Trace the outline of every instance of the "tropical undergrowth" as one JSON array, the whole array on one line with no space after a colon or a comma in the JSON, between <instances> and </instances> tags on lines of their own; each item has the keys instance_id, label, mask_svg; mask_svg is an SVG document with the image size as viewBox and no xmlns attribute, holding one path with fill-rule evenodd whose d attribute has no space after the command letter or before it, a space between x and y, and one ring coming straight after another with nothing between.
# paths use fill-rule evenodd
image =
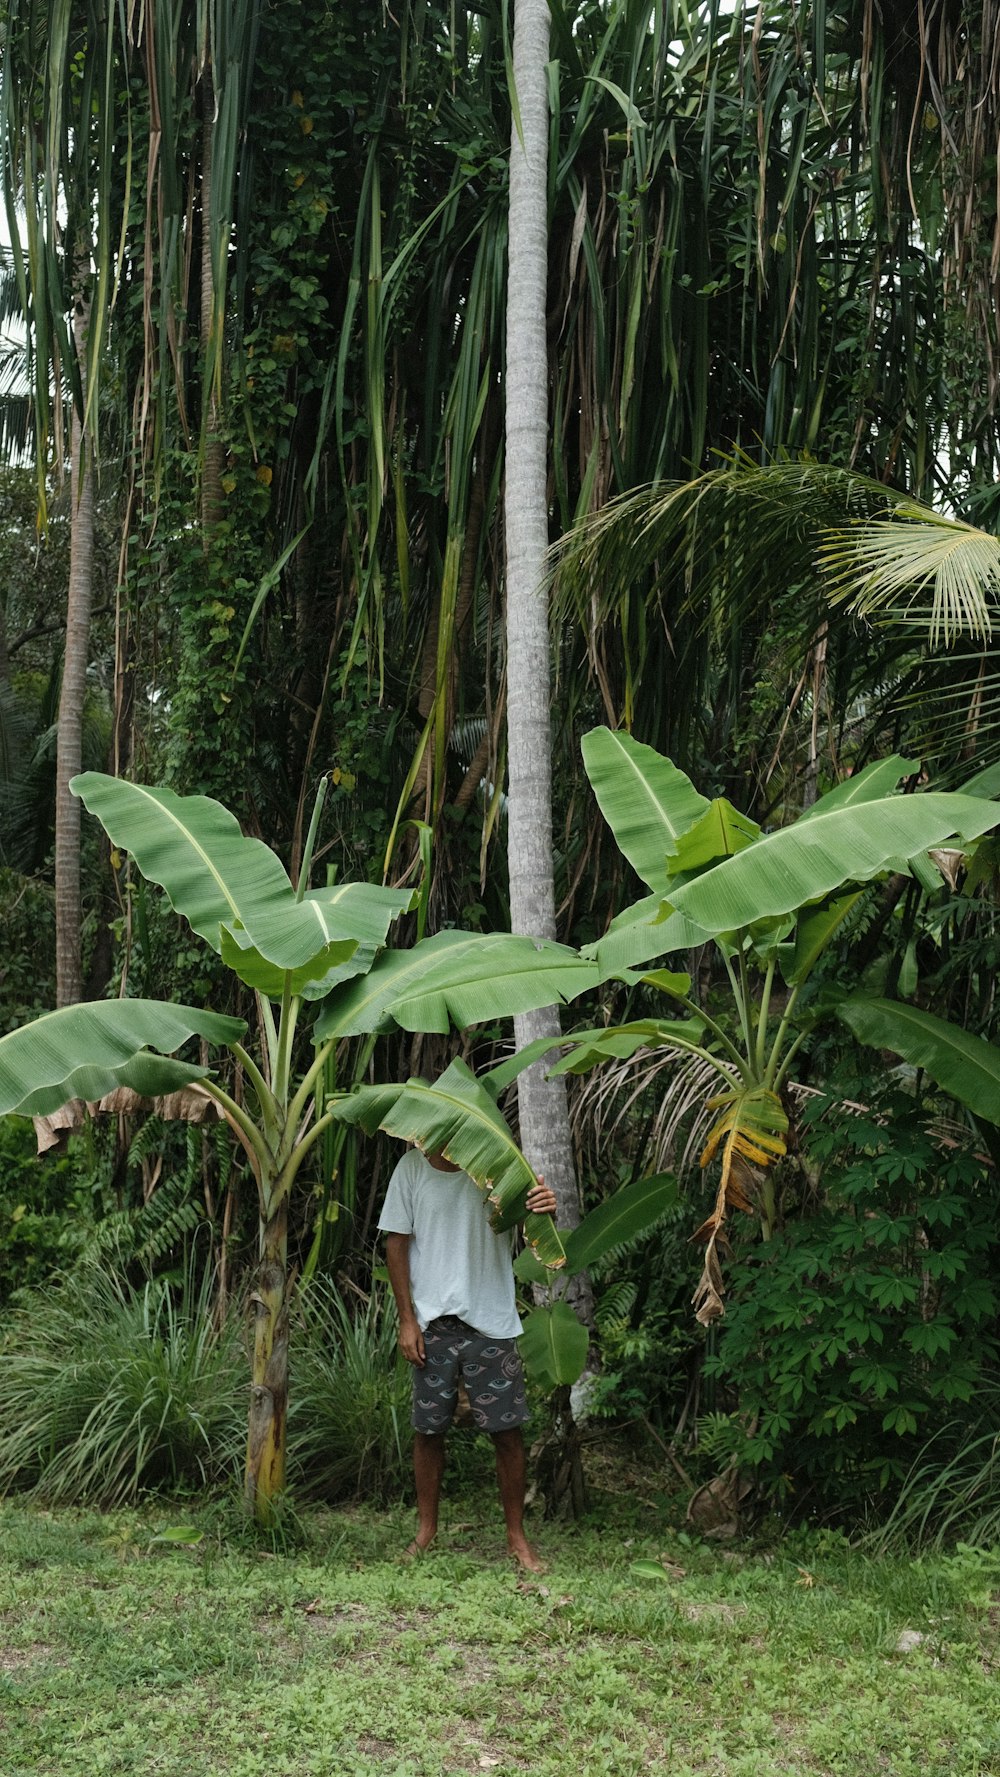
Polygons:
<instances>
[{"instance_id":1,"label":"tropical undergrowth","mask_svg":"<svg viewBox=\"0 0 1000 1777\"><path fill-rule=\"evenodd\" d=\"M858 1522L891 1514L926 1535L1000 1523L1000 1468L988 1453L999 1429L997 1247L987 1166L969 1132L920 1110L911 1093L890 1088L869 1108L850 1114L827 1097L816 1097L802 1113L799 1183L789 1193L784 1228L768 1243L745 1243L733 1262L731 1300L717 1350L705 1363L737 1405L724 1436L715 1422L711 1432L717 1449L752 1474L759 1488L793 1516L834 1515ZM967 1512L952 1509L960 1472L971 1495Z\"/></svg>"},{"instance_id":2,"label":"tropical undergrowth","mask_svg":"<svg viewBox=\"0 0 1000 1777\"><path fill-rule=\"evenodd\" d=\"M22 1290L0 1333L0 1421L6 1429L0 1456L0 1494L29 1490L51 1502L118 1506L155 1491L222 1493L235 1481L244 1451L246 1383L245 1304L237 1298L220 1313L216 1274L195 1243L182 1266L150 1279L89 1259L36 1290ZM319 1279L300 1292L290 1329L296 1382L289 1437L290 1472L295 1495L323 1499L399 1496L409 1474L409 1375L397 1352L394 1308L381 1292L343 1298L331 1283Z\"/></svg>"}]
</instances>

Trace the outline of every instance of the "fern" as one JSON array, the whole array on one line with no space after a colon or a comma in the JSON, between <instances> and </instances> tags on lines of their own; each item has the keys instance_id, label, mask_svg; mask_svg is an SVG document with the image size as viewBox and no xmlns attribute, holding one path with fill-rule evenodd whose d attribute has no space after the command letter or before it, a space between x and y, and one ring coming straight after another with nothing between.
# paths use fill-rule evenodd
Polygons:
<instances>
[{"instance_id":1,"label":"fern","mask_svg":"<svg viewBox=\"0 0 1000 1777\"><path fill-rule=\"evenodd\" d=\"M612 1330L617 1331L626 1323L634 1308L638 1295L638 1288L634 1282L623 1279L609 1286L596 1304L595 1318L598 1331L603 1338Z\"/></svg>"}]
</instances>

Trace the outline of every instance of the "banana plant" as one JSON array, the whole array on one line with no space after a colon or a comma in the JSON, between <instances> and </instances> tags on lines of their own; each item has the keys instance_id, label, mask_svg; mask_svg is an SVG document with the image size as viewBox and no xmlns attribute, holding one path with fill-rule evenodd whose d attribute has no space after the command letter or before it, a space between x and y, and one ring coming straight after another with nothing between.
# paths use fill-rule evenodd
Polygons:
<instances>
[{"instance_id":1,"label":"banana plant","mask_svg":"<svg viewBox=\"0 0 1000 1777\"><path fill-rule=\"evenodd\" d=\"M528 1375L546 1389L569 1388L584 1374L590 1341L587 1329L558 1292L561 1281L586 1271L620 1249L631 1245L652 1227L677 1200L677 1184L673 1173L658 1173L621 1188L585 1216L577 1227L564 1235L565 1265L558 1273L543 1266L529 1243L515 1260L514 1271L522 1283L549 1291L549 1298L532 1309L525 1319L520 1349ZM483 1082L489 1088L489 1075Z\"/></svg>"},{"instance_id":2,"label":"banana plant","mask_svg":"<svg viewBox=\"0 0 1000 1777\"><path fill-rule=\"evenodd\" d=\"M979 1122L987 1125L990 1133L1000 1125L1000 1048L982 1037L906 1003L851 996L836 1007L837 1014L861 1044L898 1054L905 1062L924 1071L942 1090L972 1111ZM992 1152L996 1152L996 1138L990 1134Z\"/></svg>"},{"instance_id":3,"label":"banana plant","mask_svg":"<svg viewBox=\"0 0 1000 1777\"><path fill-rule=\"evenodd\" d=\"M758 1217L763 1239L770 1239L780 1220L773 1168L787 1150L790 1115L786 1084L796 1055L816 1021L801 997L818 962L873 880L897 870L927 874L926 853L933 848L969 843L998 822L998 810L979 795L933 792L899 795L895 787L918 768L899 756L877 762L834 788L790 826L767 834L724 799L706 799L673 763L625 735L601 727L584 738L584 761L597 801L621 849L651 893L613 922L606 937L582 954L597 964L600 976L644 985L669 1001L674 1016L579 1032L553 1071L574 1072L651 1047L697 1056L717 1074L717 1088L705 1107L715 1113L701 1157L703 1167L719 1162L714 1205L695 1235L705 1246L704 1265L693 1299L698 1320L707 1325L724 1311L721 1257L727 1251L727 1216L733 1208ZM712 941L721 958L731 994L730 1018L715 1017L693 1001L688 973L644 967L654 959ZM540 1044L516 1059L523 1066L543 1050Z\"/></svg>"},{"instance_id":4,"label":"banana plant","mask_svg":"<svg viewBox=\"0 0 1000 1777\"><path fill-rule=\"evenodd\" d=\"M325 788L317 796L297 887L267 845L243 834L234 816L215 801L85 772L72 788L145 878L163 888L172 907L256 996L257 1038L249 1040L245 1020L153 1000L126 999L73 1006L48 1015L0 1039L0 1114L45 1115L74 1098L95 1101L121 1085L155 1098L191 1085L213 1098L248 1157L259 1195L259 1257L251 1300L253 1312L252 1369L245 1479L246 1500L259 1520L268 1521L284 1485L288 1374L288 1220L290 1192L305 1161L338 1117L350 1121L349 1094L323 1094L329 1060L342 1038L393 1028L447 1030L450 1016L466 1024L569 997L597 981L596 967L565 948L518 938L443 933L396 954L385 948L389 928L411 905L413 894L362 883L307 887ZM467 1090L464 1101L448 1103L453 1126L441 1133L441 1093L407 1098L407 1135L430 1148L455 1141L461 1164L486 1188L495 1188L494 1150L504 1124L495 1109L491 1142L469 1140L456 1125L476 1129L476 1093ZM228 1050L242 1074L243 1093L225 1087L211 1067L174 1056L193 1036ZM504 1214L517 1215L532 1176L524 1161L518 1171L508 1151L509 1175L504 1178ZM538 1251L553 1265L562 1261L562 1247L547 1217L532 1231ZM319 1001L311 1054L295 1037ZM360 1094L353 1119L364 1124L369 1100ZM295 1071L303 1046L307 1063Z\"/></svg>"}]
</instances>

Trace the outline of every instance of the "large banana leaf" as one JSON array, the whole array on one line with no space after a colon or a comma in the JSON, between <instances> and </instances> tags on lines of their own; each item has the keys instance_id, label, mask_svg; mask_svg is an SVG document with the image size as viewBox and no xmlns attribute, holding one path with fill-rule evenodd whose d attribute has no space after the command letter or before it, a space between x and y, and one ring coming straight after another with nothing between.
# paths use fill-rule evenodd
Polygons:
<instances>
[{"instance_id":1,"label":"large banana leaf","mask_svg":"<svg viewBox=\"0 0 1000 1777\"><path fill-rule=\"evenodd\" d=\"M678 1200L677 1180L672 1173L663 1172L644 1178L615 1192L581 1221L577 1228L563 1234L567 1274L574 1275L633 1242L657 1222ZM524 1249L514 1262L515 1273L523 1283L540 1284L550 1280L529 1249Z\"/></svg>"},{"instance_id":2,"label":"large banana leaf","mask_svg":"<svg viewBox=\"0 0 1000 1777\"><path fill-rule=\"evenodd\" d=\"M223 947L222 928L227 929L226 959L242 979L266 992L280 993L283 971L294 971L303 989L349 959L360 943L381 944L392 919L408 906L411 896L365 884L348 884L312 891L298 901L280 860L264 843L243 834L234 816L215 800L200 796L178 796L168 789L142 786L92 771L74 779L71 788L102 823L115 844L131 853L143 875L164 888L173 907L221 955Z\"/></svg>"},{"instance_id":3,"label":"large banana leaf","mask_svg":"<svg viewBox=\"0 0 1000 1777\"><path fill-rule=\"evenodd\" d=\"M571 1385L579 1380L585 1366L589 1344L588 1331L566 1302L558 1301L549 1306L536 1309L526 1317L520 1343L520 1351L527 1371L532 1381L549 1390L559 1386Z\"/></svg>"},{"instance_id":4,"label":"large banana leaf","mask_svg":"<svg viewBox=\"0 0 1000 1777\"><path fill-rule=\"evenodd\" d=\"M895 755L874 762L852 776L841 781L799 816L800 823L839 808L854 806L890 795L904 776L910 776L919 770L920 762Z\"/></svg>"},{"instance_id":5,"label":"large banana leaf","mask_svg":"<svg viewBox=\"0 0 1000 1777\"><path fill-rule=\"evenodd\" d=\"M745 849L759 838L760 826L742 814L725 798L717 798L711 802L703 814L690 829L679 837L668 856L668 865L672 888L676 880L699 872L715 862Z\"/></svg>"},{"instance_id":6,"label":"large banana leaf","mask_svg":"<svg viewBox=\"0 0 1000 1777\"><path fill-rule=\"evenodd\" d=\"M207 1075L208 1068L163 1059L194 1035L221 1046L241 1040L247 1030L243 1020L159 1001L129 999L78 1004L50 1013L0 1039L0 1114L47 1115L72 1099L97 1100L120 1086L128 1086L144 1096L159 1096Z\"/></svg>"},{"instance_id":7,"label":"large banana leaf","mask_svg":"<svg viewBox=\"0 0 1000 1777\"><path fill-rule=\"evenodd\" d=\"M599 968L565 946L508 934L467 934L446 930L413 946L411 950L384 953L366 976L336 990L324 1007L317 1024L317 1037L325 1038L385 1031L396 1025L408 1030L447 1032L451 1021L461 1027L565 1001L600 984Z\"/></svg>"},{"instance_id":8,"label":"large banana leaf","mask_svg":"<svg viewBox=\"0 0 1000 1777\"><path fill-rule=\"evenodd\" d=\"M140 785L92 771L72 779L71 789L100 821L116 846L131 853L144 877L164 888L173 907L217 952L221 950L220 926L250 930L260 910L294 903L294 891L279 858L261 841L244 835L235 817L218 802L203 796L179 796L168 789Z\"/></svg>"},{"instance_id":9,"label":"large banana leaf","mask_svg":"<svg viewBox=\"0 0 1000 1777\"><path fill-rule=\"evenodd\" d=\"M287 982L291 992L310 1000L325 998L337 984L367 971L386 940L389 925L413 904L413 892L392 890L364 883L349 883L306 893L302 903L308 917L321 917L326 927L350 925L351 937L332 940L317 950L301 967L285 970L272 963L251 940L247 931L222 929L221 958L248 984L275 1000L281 996ZM255 917L255 931L265 935L270 949L280 942L280 929L272 930L265 920ZM288 918L287 902L279 911L279 922Z\"/></svg>"},{"instance_id":10,"label":"large banana leaf","mask_svg":"<svg viewBox=\"0 0 1000 1777\"><path fill-rule=\"evenodd\" d=\"M498 1233L523 1219L526 1240L541 1264L556 1269L565 1265L564 1248L550 1216L524 1215L525 1197L537 1180L492 1099L462 1060L456 1059L432 1085L413 1078L403 1084L360 1088L329 1106L339 1120L358 1125L371 1135L377 1128L417 1145L424 1153L440 1153L468 1174L487 1196L491 1224Z\"/></svg>"},{"instance_id":11,"label":"large banana leaf","mask_svg":"<svg viewBox=\"0 0 1000 1777\"><path fill-rule=\"evenodd\" d=\"M797 923L790 959L783 971L786 982L790 985L801 982L808 976L816 962L859 900L864 891L856 890L805 910Z\"/></svg>"},{"instance_id":12,"label":"large banana leaf","mask_svg":"<svg viewBox=\"0 0 1000 1777\"><path fill-rule=\"evenodd\" d=\"M576 1228L564 1236L567 1270L573 1274L586 1269L617 1249L635 1240L655 1224L678 1200L677 1180L672 1173L662 1172L639 1180L617 1191L584 1218Z\"/></svg>"},{"instance_id":13,"label":"large banana leaf","mask_svg":"<svg viewBox=\"0 0 1000 1777\"><path fill-rule=\"evenodd\" d=\"M600 982L620 975L657 957L697 947L707 941L708 935L689 916L670 912L670 905L661 894L654 894L627 908L611 923L605 936L581 951L583 960L596 962Z\"/></svg>"},{"instance_id":14,"label":"large banana leaf","mask_svg":"<svg viewBox=\"0 0 1000 1777\"><path fill-rule=\"evenodd\" d=\"M866 1045L895 1052L912 1065L924 1069L942 1089L989 1123L1000 1125L1000 1048L931 1014L902 1003L857 997L844 1001L835 1009L858 1040Z\"/></svg>"},{"instance_id":15,"label":"large banana leaf","mask_svg":"<svg viewBox=\"0 0 1000 1777\"><path fill-rule=\"evenodd\" d=\"M885 871L895 857L910 858L957 836L965 841L982 833L1000 821L1000 811L990 803L957 794L933 792L921 795L885 797L856 806L835 808L775 832L671 893L671 904L712 935L734 931L765 918L785 915L824 897L843 885L867 881Z\"/></svg>"},{"instance_id":16,"label":"large banana leaf","mask_svg":"<svg viewBox=\"0 0 1000 1777\"><path fill-rule=\"evenodd\" d=\"M582 746L584 764L596 798L620 848L641 879L653 890L666 887L666 858L680 837L707 811L709 804L677 766L653 749L632 739L630 735L600 727L584 736Z\"/></svg>"},{"instance_id":17,"label":"large banana leaf","mask_svg":"<svg viewBox=\"0 0 1000 1777\"><path fill-rule=\"evenodd\" d=\"M1000 798L1000 762L995 762L978 772L966 782L959 786L960 793L990 799Z\"/></svg>"}]
</instances>

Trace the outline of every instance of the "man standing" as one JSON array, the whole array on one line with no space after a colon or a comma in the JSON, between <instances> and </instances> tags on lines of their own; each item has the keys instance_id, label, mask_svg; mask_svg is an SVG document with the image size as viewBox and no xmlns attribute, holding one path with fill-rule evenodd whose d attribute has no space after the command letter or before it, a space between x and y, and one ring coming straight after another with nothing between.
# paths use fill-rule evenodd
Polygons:
<instances>
[{"instance_id":1,"label":"man standing","mask_svg":"<svg viewBox=\"0 0 1000 1777\"><path fill-rule=\"evenodd\" d=\"M414 1368L412 1413L418 1528L408 1552L423 1553L436 1536L445 1452L445 1434L454 1417L460 1376L464 1379L475 1424L493 1438L499 1489L510 1552L522 1568L538 1573L544 1567L524 1533L525 1457L522 1428L527 1416L523 1371L515 1342L522 1329L516 1309L510 1232L497 1234L490 1228L484 1196L469 1176L439 1154L427 1156L414 1147L401 1158L391 1178L378 1226L385 1233L388 1271L399 1314L401 1351ZM553 1215L556 1195L540 1180L527 1196L528 1211Z\"/></svg>"}]
</instances>

